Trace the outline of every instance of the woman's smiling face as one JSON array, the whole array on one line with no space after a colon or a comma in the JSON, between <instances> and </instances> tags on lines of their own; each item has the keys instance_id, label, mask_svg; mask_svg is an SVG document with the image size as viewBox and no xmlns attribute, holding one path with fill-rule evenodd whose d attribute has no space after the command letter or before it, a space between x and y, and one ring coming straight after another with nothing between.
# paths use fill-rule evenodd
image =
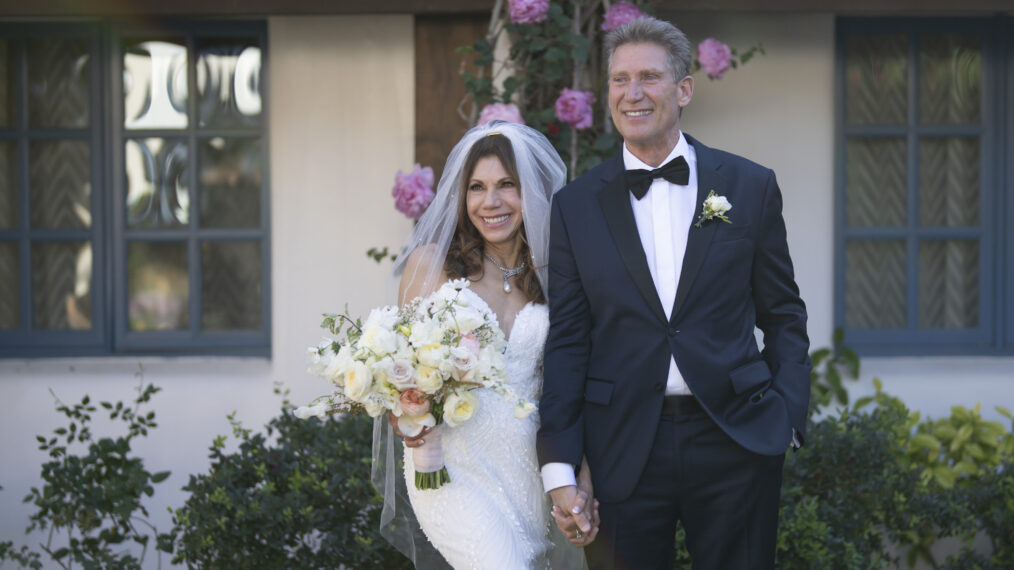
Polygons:
<instances>
[{"instance_id":1,"label":"woman's smiling face","mask_svg":"<svg viewBox=\"0 0 1014 570\"><path fill-rule=\"evenodd\" d=\"M497 156L489 155L479 159L470 177L466 190L466 208L469 218L487 244L504 244L516 238L522 222L521 195L517 181L508 173Z\"/></svg>"}]
</instances>

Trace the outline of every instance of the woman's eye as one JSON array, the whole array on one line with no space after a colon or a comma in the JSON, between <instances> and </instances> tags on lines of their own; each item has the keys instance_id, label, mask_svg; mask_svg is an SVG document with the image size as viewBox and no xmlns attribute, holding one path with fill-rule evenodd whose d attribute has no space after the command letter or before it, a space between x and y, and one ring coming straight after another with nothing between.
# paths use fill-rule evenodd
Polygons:
<instances>
[{"instance_id":1,"label":"woman's eye","mask_svg":"<svg viewBox=\"0 0 1014 570\"><path fill-rule=\"evenodd\" d=\"M480 191L483 189L482 185L478 184L473 184L468 187L469 191Z\"/></svg>"}]
</instances>

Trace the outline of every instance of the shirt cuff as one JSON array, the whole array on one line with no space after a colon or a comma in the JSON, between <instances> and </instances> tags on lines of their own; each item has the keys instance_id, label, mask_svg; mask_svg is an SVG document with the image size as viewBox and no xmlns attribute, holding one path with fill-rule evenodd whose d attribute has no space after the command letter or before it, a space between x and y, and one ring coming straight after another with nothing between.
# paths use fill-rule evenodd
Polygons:
<instances>
[{"instance_id":1,"label":"shirt cuff","mask_svg":"<svg viewBox=\"0 0 1014 570\"><path fill-rule=\"evenodd\" d=\"M792 428L792 434L791 447L794 449L798 449L801 447L797 432L796 432L795 428Z\"/></svg>"},{"instance_id":2,"label":"shirt cuff","mask_svg":"<svg viewBox=\"0 0 1014 570\"><path fill-rule=\"evenodd\" d=\"M569 486L576 486L575 468L573 465L561 462L543 464L541 471L545 493L560 487Z\"/></svg>"}]
</instances>

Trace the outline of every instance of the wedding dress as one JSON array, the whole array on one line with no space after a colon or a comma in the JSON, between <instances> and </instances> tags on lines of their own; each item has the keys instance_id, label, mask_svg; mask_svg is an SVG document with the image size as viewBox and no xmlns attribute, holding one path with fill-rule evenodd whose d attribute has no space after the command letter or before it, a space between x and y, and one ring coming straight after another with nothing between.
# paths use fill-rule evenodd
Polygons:
<instances>
[{"instance_id":1,"label":"wedding dress","mask_svg":"<svg viewBox=\"0 0 1014 570\"><path fill-rule=\"evenodd\" d=\"M405 472L409 497L418 522L428 539L455 569L572 569L584 565L581 553L562 538L550 514L551 502L543 490L535 446L538 424L537 413L520 420L515 417L513 404L490 389L477 389L480 408L471 420L458 427L441 426L444 461L451 480L438 489L420 490L415 488L411 449L405 448ZM540 395L542 356L548 325L548 307L530 302L516 314L504 356L508 382L519 397L536 403ZM484 300L470 288L461 292L495 317ZM551 532L557 539L550 541Z\"/></svg>"}]
</instances>

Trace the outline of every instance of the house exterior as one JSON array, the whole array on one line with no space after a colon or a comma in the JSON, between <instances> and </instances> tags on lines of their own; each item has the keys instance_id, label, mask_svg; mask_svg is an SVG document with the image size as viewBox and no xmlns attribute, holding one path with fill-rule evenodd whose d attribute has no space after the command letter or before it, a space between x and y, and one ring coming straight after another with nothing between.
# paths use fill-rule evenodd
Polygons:
<instances>
[{"instance_id":1,"label":"house exterior","mask_svg":"<svg viewBox=\"0 0 1014 570\"><path fill-rule=\"evenodd\" d=\"M314 0L235 2L92 2L88 6L41 0L32 3L0 2L0 243L0 433L4 438L0 475L0 538L21 541L31 508L21 503L46 458L33 439L62 423L53 401L127 401L141 381L162 387L152 403L159 426L135 448L151 471L172 470L149 503L152 522L162 531L172 526L165 508L182 504L187 475L207 470L206 449L216 435L229 433L228 412L254 430L279 412L274 383L283 383L298 404L326 391L326 384L305 372L306 348L321 340L320 313L348 309L355 315L388 301L386 268L364 254L372 246L398 247L412 223L394 211L390 191L395 173L420 161L435 167L465 126L454 122L455 56L433 49L472 43L493 3L462 0L363 2ZM837 326L862 356L862 377L852 395L869 393L874 375L911 407L934 417L948 414L950 405L983 403L985 417L996 418L992 405L1014 406L1014 228L1014 72L1014 5L1006 0L770 0L660 1L656 12L683 28L695 43L710 36L742 49L759 42L767 53L716 82L700 77L681 126L704 143L743 155L774 169L784 196L784 216L813 348L828 345ZM115 37L93 22L110 23ZM161 88L152 77L171 77Z\"/></svg>"}]
</instances>

